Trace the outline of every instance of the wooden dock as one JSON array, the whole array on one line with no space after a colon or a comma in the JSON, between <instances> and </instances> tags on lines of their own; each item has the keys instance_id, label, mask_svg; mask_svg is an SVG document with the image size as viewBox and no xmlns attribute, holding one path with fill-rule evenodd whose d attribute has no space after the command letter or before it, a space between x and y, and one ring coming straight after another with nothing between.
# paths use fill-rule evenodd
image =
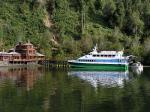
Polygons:
<instances>
[{"instance_id":1,"label":"wooden dock","mask_svg":"<svg viewBox=\"0 0 150 112\"><path fill-rule=\"evenodd\" d=\"M39 64L45 66L47 68L69 68L69 65L67 61L63 61L49 60L43 60L39 61Z\"/></svg>"}]
</instances>

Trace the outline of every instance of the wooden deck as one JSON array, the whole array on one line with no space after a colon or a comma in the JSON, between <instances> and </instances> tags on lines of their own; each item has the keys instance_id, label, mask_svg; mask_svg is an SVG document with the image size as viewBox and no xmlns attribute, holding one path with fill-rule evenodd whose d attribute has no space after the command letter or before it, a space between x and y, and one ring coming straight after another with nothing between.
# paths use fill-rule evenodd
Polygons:
<instances>
[{"instance_id":1,"label":"wooden deck","mask_svg":"<svg viewBox=\"0 0 150 112\"><path fill-rule=\"evenodd\" d=\"M49 60L41 60L43 61L39 61L39 64L44 66L48 68L69 68L69 65L67 61L63 61Z\"/></svg>"}]
</instances>

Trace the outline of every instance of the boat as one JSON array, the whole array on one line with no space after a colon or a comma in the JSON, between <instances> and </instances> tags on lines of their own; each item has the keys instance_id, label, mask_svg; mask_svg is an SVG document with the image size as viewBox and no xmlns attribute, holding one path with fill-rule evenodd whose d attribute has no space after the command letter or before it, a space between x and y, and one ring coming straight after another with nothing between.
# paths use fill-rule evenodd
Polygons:
<instances>
[{"instance_id":1,"label":"boat","mask_svg":"<svg viewBox=\"0 0 150 112\"><path fill-rule=\"evenodd\" d=\"M128 70L128 58L127 56L123 56L123 50L121 51L103 51L97 52L97 45L96 45L93 50L93 51L88 54L81 57L75 60L68 60L68 62L71 68L78 69L95 70Z\"/></svg>"}]
</instances>

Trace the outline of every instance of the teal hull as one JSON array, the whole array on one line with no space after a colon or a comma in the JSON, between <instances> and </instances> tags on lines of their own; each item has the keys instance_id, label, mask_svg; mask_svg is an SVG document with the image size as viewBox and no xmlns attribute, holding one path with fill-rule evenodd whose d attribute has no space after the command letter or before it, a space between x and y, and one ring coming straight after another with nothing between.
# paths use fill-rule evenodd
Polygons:
<instances>
[{"instance_id":1,"label":"teal hull","mask_svg":"<svg viewBox=\"0 0 150 112\"><path fill-rule=\"evenodd\" d=\"M73 69L80 70L97 70L112 71L124 71L128 70L128 65L114 64L93 64L79 63L69 63L71 68Z\"/></svg>"}]
</instances>

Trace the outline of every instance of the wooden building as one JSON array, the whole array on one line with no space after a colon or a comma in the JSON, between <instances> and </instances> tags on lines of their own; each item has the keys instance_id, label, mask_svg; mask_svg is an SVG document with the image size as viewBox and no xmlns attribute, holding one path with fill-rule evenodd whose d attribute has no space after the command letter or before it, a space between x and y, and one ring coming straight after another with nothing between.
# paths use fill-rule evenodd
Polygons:
<instances>
[{"instance_id":1,"label":"wooden building","mask_svg":"<svg viewBox=\"0 0 150 112\"><path fill-rule=\"evenodd\" d=\"M0 52L0 61L6 61L10 63L24 63L26 64L30 62L36 62L42 60L46 59L45 58L45 57L44 55L37 52L35 47L28 41L28 42L24 44L20 42L15 46L15 48L10 49L8 53L3 51L4 52Z\"/></svg>"},{"instance_id":2,"label":"wooden building","mask_svg":"<svg viewBox=\"0 0 150 112\"><path fill-rule=\"evenodd\" d=\"M12 57L11 54L10 54L6 52L2 51L1 53L0 51L0 61L7 61L11 60Z\"/></svg>"}]
</instances>

